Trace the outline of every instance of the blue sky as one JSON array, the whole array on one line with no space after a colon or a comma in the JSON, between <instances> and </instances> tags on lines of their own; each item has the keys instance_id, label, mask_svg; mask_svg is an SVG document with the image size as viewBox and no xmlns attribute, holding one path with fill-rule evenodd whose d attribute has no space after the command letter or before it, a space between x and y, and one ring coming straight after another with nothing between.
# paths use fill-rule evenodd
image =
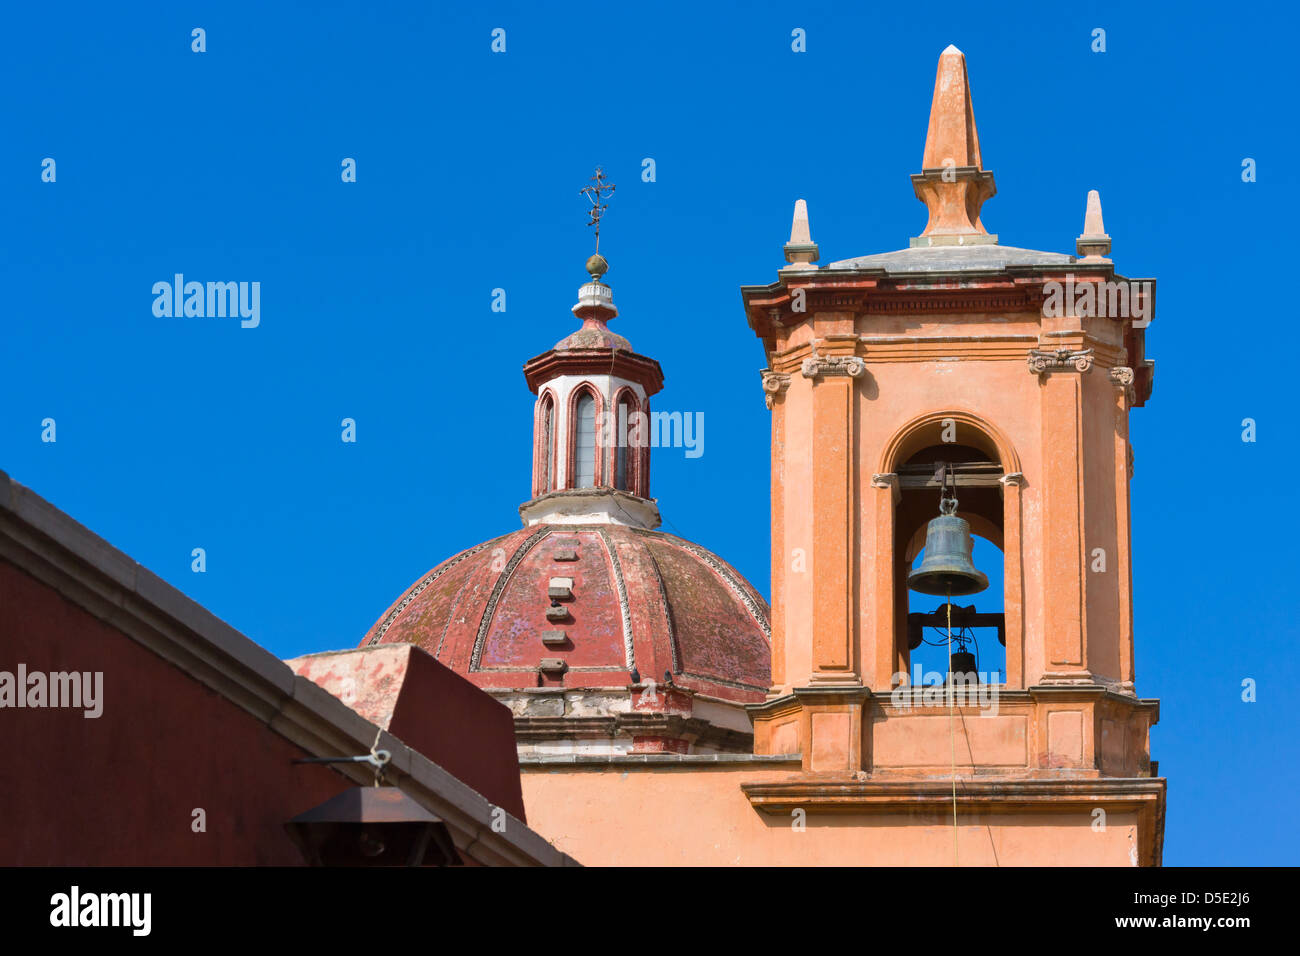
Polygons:
<instances>
[{"instance_id":1,"label":"blue sky","mask_svg":"<svg viewBox=\"0 0 1300 956\"><path fill-rule=\"evenodd\" d=\"M1296 465L1294 367L1287 349L1297 192L1293 12L1280 7L1001 4L976 11L968 4L602 4L296 4L15 5L0 32L0 265L6 311L0 343L0 466L280 656L353 645L404 587L448 554L518 526L516 506L528 496L532 399L519 367L575 327L570 311L592 243L578 191L599 162L618 186L601 240L621 314L613 328L663 364L667 384L655 408L705 413L705 455L657 450L651 475L666 527L718 552L768 591L768 419L758 381L763 351L744 321L738 287L774 280L795 197L806 197L824 261L904 247L926 222L907 177L919 169L937 56L951 42L967 53L984 161L1000 185L982 217L1005 245L1073 252L1088 188L1100 189L1118 270L1161 283L1147 354L1158 361L1154 399L1131 417L1138 692L1163 699L1152 751L1169 781L1166 864L1296 864L1297 704L1296 548L1288 521ZM197 280L261 282L261 321L155 318L151 286L178 273ZM357 159L357 183L340 182L342 158ZM207 573L190 572L192 548L207 549ZM358 442L340 442L342 418L357 420ZM507 312L490 311L492 289L507 289ZM57 443L39 441L45 417L57 420ZM1257 680L1257 703L1241 702L1241 680ZM807 30L807 53L790 51L793 28ZM507 53L489 51L495 27L506 29ZM40 182L43 158L56 159L56 183ZM206 29L206 53L191 52L192 28ZM640 182L643 158L656 160L657 182ZM1257 160L1258 182L1241 182L1245 157ZM1240 440L1245 417L1257 420L1258 442ZM1095 27L1106 29L1106 53L1089 49Z\"/></svg>"}]
</instances>

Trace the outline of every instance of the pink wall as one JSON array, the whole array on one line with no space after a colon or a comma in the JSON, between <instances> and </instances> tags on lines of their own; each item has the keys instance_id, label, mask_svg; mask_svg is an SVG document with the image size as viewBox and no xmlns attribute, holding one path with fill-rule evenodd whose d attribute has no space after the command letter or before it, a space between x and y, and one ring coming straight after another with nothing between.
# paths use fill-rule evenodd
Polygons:
<instances>
[{"instance_id":1,"label":"pink wall","mask_svg":"<svg viewBox=\"0 0 1300 956\"><path fill-rule=\"evenodd\" d=\"M283 830L284 822L352 785L330 768L290 763L304 753L249 714L8 562L0 560L0 670L14 673L21 661L29 671L102 671L103 715L92 720L71 709L0 709L0 865L297 865L303 861ZM192 810L206 810L206 833L192 832Z\"/></svg>"},{"instance_id":2,"label":"pink wall","mask_svg":"<svg viewBox=\"0 0 1300 956\"><path fill-rule=\"evenodd\" d=\"M790 814L766 814L752 807L740 784L796 779L799 775L765 768L668 770L621 766L604 770L579 771L538 768L524 773L524 790L533 826L561 849L590 866L633 865L669 866L680 865L856 866L951 865L953 858L952 824L948 812L807 812L805 829L794 829ZM1137 812L1116 810L1109 813L1105 831L1094 830L1090 812L1064 808L1059 812L960 813L957 856L961 866L1026 865L1135 865L1131 853L1139 838Z\"/></svg>"}]
</instances>

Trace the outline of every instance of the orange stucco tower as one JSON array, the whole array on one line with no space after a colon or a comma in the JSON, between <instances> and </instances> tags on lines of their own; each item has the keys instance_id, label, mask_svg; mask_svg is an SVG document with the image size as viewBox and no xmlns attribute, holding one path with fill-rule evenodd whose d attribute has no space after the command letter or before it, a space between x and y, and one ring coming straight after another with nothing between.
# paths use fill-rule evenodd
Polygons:
<instances>
[{"instance_id":1,"label":"orange stucco tower","mask_svg":"<svg viewBox=\"0 0 1300 956\"><path fill-rule=\"evenodd\" d=\"M983 163L964 55L950 46L940 58L922 166L911 183L930 214L924 229L905 249L820 265L804 202L797 202L787 261L774 284L742 289L747 318L766 349L763 385L772 417L772 687L766 702L752 706L756 754L801 754L803 777L745 788L751 802L775 810L954 809L1032 828L1037 820L1084 827L1118 812L1131 822L1131 862L1158 863L1163 829L1164 781L1155 776L1147 744L1159 703L1135 696L1129 502L1132 462L1127 417L1151 395L1154 366L1144 355L1144 335L1154 307L1154 280L1130 280L1115 272L1097 193L1089 193L1084 227L1073 256L1004 246L982 225L981 207L997 190ZM980 700L912 685L908 675L919 615L909 622L907 578L938 505L937 467L951 464L963 519L1003 553L1000 631L1006 670L980 688ZM951 862L950 848L924 862Z\"/></svg>"},{"instance_id":2,"label":"orange stucco tower","mask_svg":"<svg viewBox=\"0 0 1300 956\"><path fill-rule=\"evenodd\" d=\"M994 865L1159 865L1166 786L1148 755L1159 703L1136 696L1130 571L1128 413L1152 394L1153 365L1143 355L1155 283L1117 275L1098 195L1089 195L1074 255L1002 246L981 220L984 203L995 194L993 174L984 165L961 51L950 47L940 61L921 171L911 179L929 220L908 248L820 265L806 205L799 202L776 282L741 290L750 323L768 359L761 378L772 423L771 679L765 695L734 699L752 722L752 746L520 752L524 795L530 824L584 864ZM935 526L966 529L989 544L966 580L993 585L968 599L909 595L947 572L921 575L916 562L960 568L968 533L927 537L941 507L956 512ZM700 646L719 660L719 681L745 682L744 647L757 646L733 626L709 626ZM914 669L936 651L950 651L949 675ZM696 692L700 714L720 713L720 691ZM940 622L959 643L921 650ZM978 680L959 689L954 674Z\"/></svg>"}]
</instances>

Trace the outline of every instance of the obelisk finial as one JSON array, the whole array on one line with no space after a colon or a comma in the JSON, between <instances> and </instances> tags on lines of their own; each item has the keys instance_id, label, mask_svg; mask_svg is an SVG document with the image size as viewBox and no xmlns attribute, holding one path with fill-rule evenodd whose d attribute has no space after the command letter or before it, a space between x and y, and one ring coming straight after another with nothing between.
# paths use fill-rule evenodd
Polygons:
<instances>
[{"instance_id":1,"label":"obelisk finial","mask_svg":"<svg viewBox=\"0 0 1300 956\"><path fill-rule=\"evenodd\" d=\"M979 219L982 203L996 193L993 174L983 168L980 146L975 124L970 87L964 53L950 44L939 58L921 173L912 176L914 190L929 210L929 220L922 234L911 241L913 246L952 245L996 243L996 236L989 235Z\"/></svg>"},{"instance_id":2,"label":"obelisk finial","mask_svg":"<svg viewBox=\"0 0 1300 956\"><path fill-rule=\"evenodd\" d=\"M980 148L973 112L973 106L966 62L963 52L951 44L942 52L939 60L922 165L922 169L939 168L946 166L982 168Z\"/></svg>"},{"instance_id":3,"label":"obelisk finial","mask_svg":"<svg viewBox=\"0 0 1300 956\"><path fill-rule=\"evenodd\" d=\"M789 268L803 270L816 269L815 263L819 257L819 247L812 241L806 201L798 198L795 204L789 241L784 248L785 259L790 264Z\"/></svg>"},{"instance_id":4,"label":"obelisk finial","mask_svg":"<svg viewBox=\"0 0 1300 956\"><path fill-rule=\"evenodd\" d=\"M1079 256L1088 259L1100 259L1109 256L1111 248L1111 241L1104 227L1100 197L1098 190L1090 190L1087 195L1084 232L1076 239L1076 251Z\"/></svg>"}]
</instances>

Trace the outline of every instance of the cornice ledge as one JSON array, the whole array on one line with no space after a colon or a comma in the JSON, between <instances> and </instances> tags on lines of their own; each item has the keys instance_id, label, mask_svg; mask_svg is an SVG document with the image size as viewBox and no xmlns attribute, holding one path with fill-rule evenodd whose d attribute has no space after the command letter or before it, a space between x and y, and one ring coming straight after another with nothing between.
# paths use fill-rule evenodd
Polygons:
<instances>
[{"instance_id":1,"label":"cornice ledge","mask_svg":"<svg viewBox=\"0 0 1300 956\"><path fill-rule=\"evenodd\" d=\"M551 767L558 766L591 767L595 766L682 765L705 768L711 765L753 765L791 764L802 765L802 755L796 754L758 755L749 753L684 754L651 753L647 754L544 754L522 755L518 759L521 767Z\"/></svg>"},{"instance_id":2,"label":"cornice ledge","mask_svg":"<svg viewBox=\"0 0 1300 956\"><path fill-rule=\"evenodd\" d=\"M872 698L873 693L870 687L858 684L845 684L835 685L824 685L793 688L793 696L802 704L832 701L838 703L864 701Z\"/></svg>"},{"instance_id":3,"label":"cornice ledge","mask_svg":"<svg viewBox=\"0 0 1300 956\"><path fill-rule=\"evenodd\" d=\"M1037 684L1027 688L1028 695L1036 700L1048 698L1059 701L1079 701L1108 699L1127 707L1154 711L1153 725L1158 718L1160 699L1148 698L1140 698L1128 693L1122 693L1114 686L1099 684Z\"/></svg>"},{"instance_id":4,"label":"cornice ledge","mask_svg":"<svg viewBox=\"0 0 1300 956\"><path fill-rule=\"evenodd\" d=\"M614 737L616 733L615 717L611 716L566 717L560 716L515 716L514 721L516 738L532 740L571 737L591 738Z\"/></svg>"},{"instance_id":5,"label":"cornice ledge","mask_svg":"<svg viewBox=\"0 0 1300 956\"><path fill-rule=\"evenodd\" d=\"M832 781L810 779L769 783L741 783L741 788L753 807L763 813L785 815L795 808L828 812L912 812L950 808L953 801L952 780L884 781ZM1165 778L1103 778L1055 780L993 780L961 779L957 792L957 805L992 813L1016 813L1028 808L1054 809L1095 806L1100 800L1111 806L1158 807L1163 803L1166 787Z\"/></svg>"},{"instance_id":6,"label":"cornice ledge","mask_svg":"<svg viewBox=\"0 0 1300 956\"><path fill-rule=\"evenodd\" d=\"M661 521L656 499L644 499L630 493L605 486L588 488L563 489L543 494L521 504L518 509L523 527L530 527L543 524L581 526L615 524L650 530L659 528Z\"/></svg>"},{"instance_id":7,"label":"cornice ledge","mask_svg":"<svg viewBox=\"0 0 1300 956\"><path fill-rule=\"evenodd\" d=\"M792 693L774 697L762 702L743 705L745 709L752 719L756 717L772 718L799 710L800 706L799 699Z\"/></svg>"}]
</instances>

